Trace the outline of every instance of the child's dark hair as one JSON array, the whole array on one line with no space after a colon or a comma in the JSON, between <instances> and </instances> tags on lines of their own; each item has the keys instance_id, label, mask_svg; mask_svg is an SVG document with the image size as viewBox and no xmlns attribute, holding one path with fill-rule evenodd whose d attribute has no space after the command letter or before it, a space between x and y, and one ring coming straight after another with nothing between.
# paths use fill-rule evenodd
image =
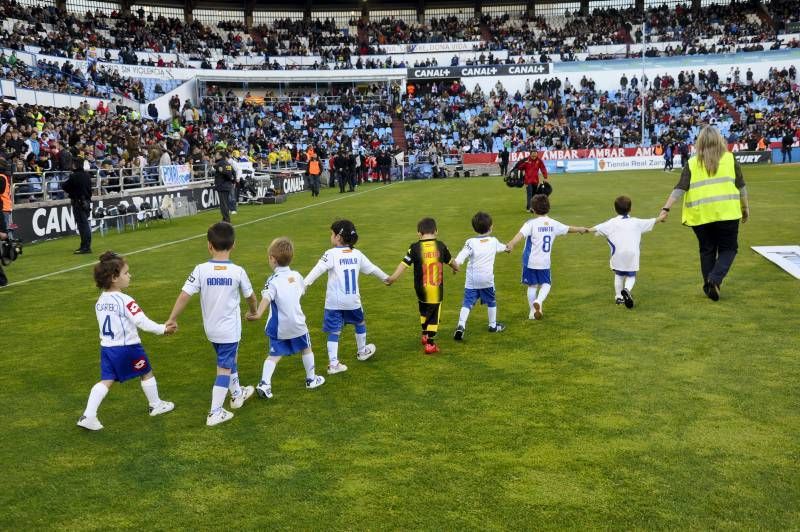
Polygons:
<instances>
[{"instance_id":1,"label":"child's dark hair","mask_svg":"<svg viewBox=\"0 0 800 532\"><path fill-rule=\"evenodd\" d=\"M99 257L99 262L95 265L93 273L97 288L106 289L110 288L114 278L119 276L126 262L125 258L112 251L107 251Z\"/></svg>"},{"instance_id":2,"label":"child's dark hair","mask_svg":"<svg viewBox=\"0 0 800 532\"><path fill-rule=\"evenodd\" d=\"M417 225L417 232L421 234L432 234L436 233L437 229L437 225L435 219L427 217L420 220Z\"/></svg>"},{"instance_id":3,"label":"child's dark hair","mask_svg":"<svg viewBox=\"0 0 800 532\"><path fill-rule=\"evenodd\" d=\"M352 249L356 244L358 240L358 235L354 224L350 220L343 219L332 222L331 229L333 233L341 237L343 243Z\"/></svg>"},{"instance_id":4,"label":"child's dark hair","mask_svg":"<svg viewBox=\"0 0 800 532\"><path fill-rule=\"evenodd\" d=\"M477 212L472 219L472 226L475 232L479 234L484 234L488 233L491 229L493 222L491 217L488 213L482 212Z\"/></svg>"},{"instance_id":5,"label":"child's dark hair","mask_svg":"<svg viewBox=\"0 0 800 532\"><path fill-rule=\"evenodd\" d=\"M235 241L235 235L233 226L227 222L217 222L208 229L207 236L208 241L216 251L226 251L233 248Z\"/></svg>"},{"instance_id":6,"label":"child's dark hair","mask_svg":"<svg viewBox=\"0 0 800 532\"><path fill-rule=\"evenodd\" d=\"M615 199L614 206L616 212L620 215L626 215L631 211L632 202L630 198L626 196L620 196Z\"/></svg>"},{"instance_id":7,"label":"child's dark hair","mask_svg":"<svg viewBox=\"0 0 800 532\"><path fill-rule=\"evenodd\" d=\"M532 197L530 205L533 210L535 214L542 215L549 213L550 209L550 204L548 196L544 194L537 194Z\"/></svg>"},{"instance_id":8,"label":"child's dark hair","mask_svg":"<svg viewBox=\"0 0 800 532\"><path fill-rule=\"evenodd\" d=\"M272 241L268 249L268 255L274 258L278 266L288 266L292 262L294 250L292 241L286 237L278 237Z\"/></svg>"}]
</instances>

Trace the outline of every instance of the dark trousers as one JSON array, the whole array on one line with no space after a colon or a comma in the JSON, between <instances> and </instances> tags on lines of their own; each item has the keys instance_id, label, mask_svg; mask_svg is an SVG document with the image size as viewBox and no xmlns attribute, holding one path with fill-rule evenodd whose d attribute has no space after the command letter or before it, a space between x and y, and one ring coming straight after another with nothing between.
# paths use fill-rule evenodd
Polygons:
<instances>
[{"instance_id":1,"label":"dark trousers","mask_svg":"<svg viewBox=\"0 0 800 532\"><path fill-rule=\"evenodd\" d=\"M357 170L352 170L354 171L349 172L348 179L349 187L349 191L352 192L355 190L356 185L357 175L356 174Z\"/></svg>"},{"instance_id":2,"label":"dark trousers","mask_svg":"<svg viewBox=\"0 0 800 532\"><path fill-rule=\"evenodd\" d=\"M0 287L5 286L8 284L8 280L6 276L2 267L1 265L0 267Z\"/></svg>"},{"instance_id":3,"label":"dark trousers","mask_svg":"<svg viewBox=\"0 0 800 532\"><path fill-rule=\"evenodd\" d=\"M526 197L527 197L525 210L529 210L531 207L531 201L532 197L536 194L536 189L537 191L538 184L527 184L526 187Z\"/></svg>"},{"instance_id":4,"label":"dark trousers","mask_svg":"<svg viewBox=\"0 0 800 532\"><path fill-rule=\"evenodd\" d=\"M346 183L348 179L346 173L346 172L339 170L338 172L337 170L338 177L338 181L340 193L346 192L345 191L345 183Z\"/></svg>"},{"instance_id":5,"label":"dark trousers","mask_svg":"<svg viewBox=\"0 0 800 532\"><path fill-rule=\"evenodd\" d=\"M222 216L223 221L230 222L230 198L231 190L218 190L218 196L220 209Z\"/></svg>"},{"instance_id":6,"label":"dark trousers","mask_svg":"<svg viewBox=\"0 0 800 532\"><path fill-rule=\"evenodd\" d=\"M788 162L792 162L792 149L793 148L790 147L786 148L782 148L782 161L783 163L787 162L788 158Z\"/></svg>"},{"instance_id":7,"label":"dark trousers","mask_svg":"<svg viewBox=\"0 0 800 532\"><path fill-rule=\"evenodd\" d=\"M91 229L89 219L90 212L73 203L72 206L73 213L81 241L79 249L86 251L91 250Z\"/></svg>"},{"instance_id":8,"label":"dark trousers","mask_svg":"<svg viewBox=\"0 0 800 532\"><path fill-rule=\"evenodd\" d=\"M704 282L708 281L720 285L731 267L738 250L738 241L739 219L729 221L719 221L692 227L698 239L702 275Z\"/></svg>"},{"instance_id":9,"label":"dark trousers","mask_svg":"<svg viewBox=\"0 0 800 532\"><path fill-rule=\"evenodd\" d=\"M309 174L309 185L312 193L312 197L314 196L318 196L320 191L320 176L318 175Z\"/></svg>"},{"instance_id":10,"label":"dark trousers","mask_svg":"<svg viewBox=\"0 0 800 532\"><path fill-rule=\"evenodd\" d=\"M500 168L500 173L501 175L505 175L507 173L508 169L508 162L502 162L502 160L499 164Z\"/></svg>"}]
</instances>

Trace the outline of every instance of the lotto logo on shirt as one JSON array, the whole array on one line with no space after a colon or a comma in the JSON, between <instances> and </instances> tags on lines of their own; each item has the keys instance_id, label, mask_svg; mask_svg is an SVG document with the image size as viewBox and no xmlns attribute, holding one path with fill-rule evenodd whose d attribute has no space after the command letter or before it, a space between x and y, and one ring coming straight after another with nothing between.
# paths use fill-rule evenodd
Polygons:
<instances>
[{"instance_id":1,"label":"lotto logo on shirt","mask_svg":"<svg viewBox=\"0 0 800 532\"><path fill-rule=\"evenodd\" d=\"M137 313L141 312L141 309L135 301L130 301L126 306L129 311L132 315L136 315Z\"/></svg>"},{"instance_id":2,"label":"lotto logo on shirt","mask_svg":"<svg viewBox=\"0 0 800 532\"><path fill-rule=\"evenodd\" d=\"M147 362L145 358L141 358L134 361L133 360L132 366L133 364L133 369L138 371L141 370L147 366Z\"/></svg>"}]
</instances>

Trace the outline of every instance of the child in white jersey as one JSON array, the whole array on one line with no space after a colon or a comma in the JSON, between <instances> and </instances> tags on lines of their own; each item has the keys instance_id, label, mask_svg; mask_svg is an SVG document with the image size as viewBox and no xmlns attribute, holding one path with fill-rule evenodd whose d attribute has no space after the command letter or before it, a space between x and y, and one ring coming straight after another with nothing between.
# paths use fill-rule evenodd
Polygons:
<instances>
[{"instance_id":1,"label":"child in white jersey","mask_svg":"<svg viewBox=\"0 0 800 532\"><path fill-rule=\"evenodd\" d=\"M642 233L651 231L657 221L663 221L667 214L663 210L658 218L644 219L629 217L632 203L630 198L626 196L619 196L613 204L618 216L589 229L589 231L606 237L611 250L610 266L615 275L615 304L624 304L629 309L633 308L634 304L631 292L636 280L636 275L639 269L640 246Z\"/></svg>"},{"instance_id":2,"label":"child in white jersey","mask_svg":"<svg viewBox=\"0 0 800 532\"><path fill-rule=\"evenodd\" d=\"M528 319L537 320L542 319L543 309L543 303L551 290L551 253L553 244L556 237L570 233L584 233L589 230L584 227L567 226L547 216L550 210L549 197L543 194L537 194L531 200L531 208L537 216L527 221L507 246L508 252L512 251L515 245L522 239L526 241L523 253L522 276L522 283L527 285L527 296L530 310Z\"/></svg>"},{"instance_id":3,"label":"child in white jersey","mask_svg":"<svg viewBox=\"0 0 800 532\"><path fill-rule=\"evenodd\" d=\"M97 287L103 290L96 303L96 315L100 330L101 358L101 380L92 387L84 413L78 420L77 425L86 429L96 431L104 428L97 417L97 410L115 381L122 382L140 376L142 389L148 401L150 416L156 416L174 410L174 403L159 399L157 385L148 357L141 344L137 329L160 335L173 333L176 327L157 324L148 318L132 297L122 292L129 286L131 278L128 265L124 258L108 250L101 257L94 269L94 277Z\"/></svg>"},{"instance_id":4,"label":"child in white jersey","mask_svg":"<svg viewBox=\"0 0 800 532\"><path fill-rule=\"evenodd\" d=\"M211 408L207 418L207 426L213 426L232 419L233 413L222 408L229 391L231 396L230 405L232 409L241 408L246 400L254 393L254 386L240 386L238 371L238 348L241 337L240 293L245 297L251 312L255 312L257 300L245 270L231 261L230 256L235 243L234 227L226 222L220 222L211 226L207 232L208 248L211 260L196 266L185 283L176 301L167 324L177 325L176 321L187 305L192 295L200 293L202 315L206 334L217 354L217 373L212 392Z\"/></svg>"},{"instance_id":5,"label":"child in white jersey","mask_svg":"<svg viewBox=\"0 0 800 532\"><path fill-rule=\"evenodd\" d=\"M294 252L292 241L284 237L274 239L267 250L270 267L274 270L274 274L268 278L262 291L262 299L257 309L247 314L246 318L250 321L260 320L268 306L270 310L265 329L269 345L269 354L263 365L262 378L256 389L259 396L265 399L273 398L271 379L278 363L282 357L301 352L302 360L306 373L306 389L316 389L325 383L324 377L315 374L315 362L304 314L299 301L305 292L303 276L289 268Z\"/></svg>"},{"instance_id":6,"label":"child in white jersey","mask_svg":"<svg viewBox=\"0 0 800 532\"><path fill-rule=\"evenodd\" d=\"M331 226L331 242L335 247L326 251L315 266L305 278L305 287L309 286L324 273L328 273L323 330L328 334L327 345L329 360L328 375L347 371L347 366L339 361L338 356L339 338L344 325L351 324L355 326L357 350L357 360L364 361L368 359L376 352L375 344L366 344L366 327L358 283L360 273L371 274L386 282L388 275L375 265L362 253L354 248L359 238L354 224L348 220L337 220Z\"/></svg>"},{"instance_id":7,"label":"child in white jersey","mask_svg":"<svg viewBox=\"0 0 800 532\"><path fill-rule=\"evenodd\" d=\"M469 260L466 272L464 297L460 313L458 325L454 334L454 339L458 341L463 339L466 323L472 307L479 301L488 307L488 329L491 333L504 331L505 327L502 323L497 323L497 309L494 282L494 263L496 254L506 251L506 245L502 243L496 238L490 235L493 228L493 222L489 213L479 212L472 219L472 226L478 236L467 239L466 243L455 259L456 264L460 267L465 261Z\"/></svg>"}]
</instances>

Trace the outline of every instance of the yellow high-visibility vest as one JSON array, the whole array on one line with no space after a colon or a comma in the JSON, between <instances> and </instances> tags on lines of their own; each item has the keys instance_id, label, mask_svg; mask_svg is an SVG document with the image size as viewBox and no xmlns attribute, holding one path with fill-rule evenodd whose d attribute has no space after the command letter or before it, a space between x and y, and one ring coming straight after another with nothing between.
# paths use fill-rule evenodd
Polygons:
<instances>
[{"instance_id":1,"label":"yellow high-visibility vest","mask_svg":"<svg viewBox=\"0 0 800 532\"><path fill-rule=\"evenodd\" d=\"M688 226L696 226L712 222L738 219L742 217L739 191L735 185L735 160L733 154L726 152L721 159L717 172L713 175L709 175L696 156L690 157L689 164L691 175L690 186L683 199L682 223Z\"/></svg>"}]
</instances>

